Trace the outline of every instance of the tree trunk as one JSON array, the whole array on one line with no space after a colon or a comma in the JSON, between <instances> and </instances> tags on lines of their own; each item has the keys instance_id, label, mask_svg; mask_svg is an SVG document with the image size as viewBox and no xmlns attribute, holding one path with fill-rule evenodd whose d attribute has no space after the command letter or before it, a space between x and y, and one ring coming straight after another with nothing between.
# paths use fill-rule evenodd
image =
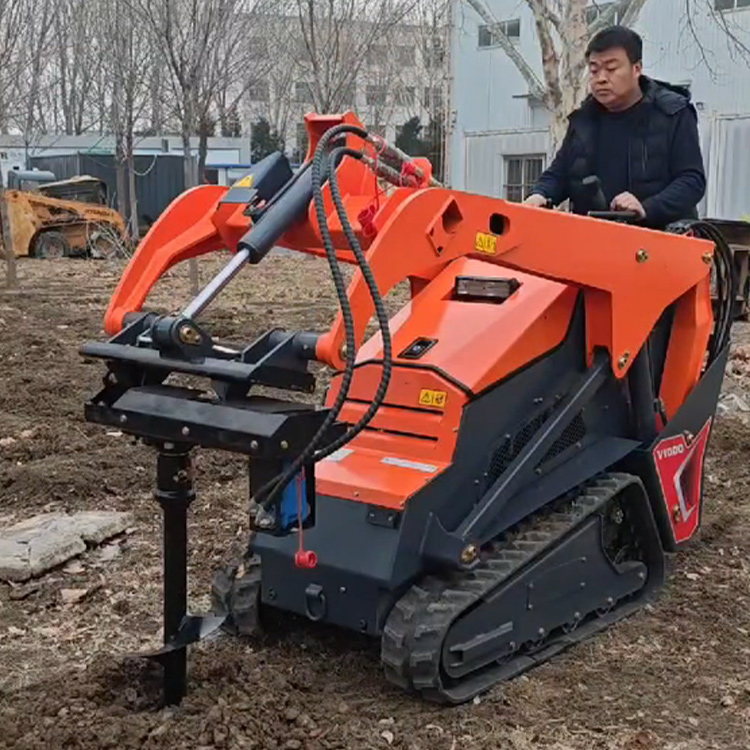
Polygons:
<instances>
[{"instance_id":1,"label":"tree trunk","mask_svg":"<svg viewBox=\"0 0 750 750\"><path fill-rule=\"evenodd\" d=\"M8 288L16 290L19 286L15 254L8 211L2 172L0 170L0 228L2 231L2 237L7 267L6 276L6 283Z\"/></svg>"},{"instance_id":2,"label":"tree trunk","mask_svg":"<svg viewBox=\"0 0 750 750\"><path fill-rule=\"evenodd\" d=\"M184 173L185 191L193 187L196 183L191 151L189 124L183 124L182 135ZM197 295L200 288L200 280L197 259L193 258L189 260L189 267L190 289L192 295Z\"/></svg>"},{"instance_id":3,"label":"tree trunk","mask_svg":"<svg viewBox=\"0 0 750 750\"><path fill-rule=\"evenodd\" d=\"M205 170L207 157L208 143L208 130L204 123L200 128L199 141L198 172L198 184L201 184L205 182Z\"/></svg>"},{"instance_id":4,"label":"tree trunk","mask_svg":"<svg viewBox=\"0 0 750 750\"><path fill-rule=\"evenodd\" d=\"M161 98L161 88L162 82L159 75L161 71L160 63L155 61L153 71L151 72L150 89L150 102L151 106L150 117L150 125L154 135L161 135L163 128L163 108Z\"/></svg>"},{"instance_id":5,"label":"tree trunk","mask_svg":"<svg viewBox=\"0 0 750 750\"><path fill-rule=\"evenodd\" d=\"M218 118L221 136L224 137L230 137L231 135L229 128L229 125L227 113L227 108L221 97L219 97L216 103L218 114Z\"/></svg>"},{"instance_id":6,"label":"tree trunk","mask_svg":"<svg viewBox=\"0 0 750 750\"><path fill-rule=\"evenodd\" d=\"M196 182L195 173L191 152L190 133L186 128L183 128L182 136L183 154L184 178L184 186L185 190L195 186Z\"/></svg>"},{"instance_id":7,"label":"tree trunk","mask_svg":"<svg viewBox=\"0 0 750 750\"><path fill-rule=\"evenodd\" d=\"M585 95L586 85L586 62L585 53L588 37L588 31L585 17L587 0L569 0L564 21L566 29L566 42L562 51L560 76L562 93L561 104L562 113L565 118L574 109L579 106ZM559 144L564 136L567 120L560 126L557 135Z\"/></svg>"},{"instance_id":8,"label":"tree trunk","mask_svg":"<svg viewBox=\"0 0 750 750\"><path fill-rule=\"evenodd\" d=\"M120 132L116 134L115 143L115 161L116 177L117 199L117 210L127 222L128 211L127 210L127 185L125 169L126 169L126 153L124 141L124 134Z\"/></svg>"},{"instance_id":9,"label":"tree trunk","mask_svg":"<svg viewBox=\"0 0 750 750\"><path fill-rule=\"evenodd\" d=\"M132 128L127 136L127 144L126 148L127 154L128 178L128 187L130 210L130 232L132 243L137 244L140 238L139 233L139 222L138 205L136 187L136 179L134 153L133 134Z\"/></svg>"}]
</instances>

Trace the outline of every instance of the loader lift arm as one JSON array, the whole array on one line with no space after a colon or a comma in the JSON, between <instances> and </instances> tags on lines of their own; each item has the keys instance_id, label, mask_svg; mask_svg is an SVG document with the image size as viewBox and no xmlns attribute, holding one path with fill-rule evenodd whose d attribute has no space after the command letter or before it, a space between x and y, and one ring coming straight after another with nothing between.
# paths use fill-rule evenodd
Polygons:
<instances>
[{"instance_id":1,"label":"loader lift arm","mask_svg":"<svg viewBox=\"0 0 750 750\"><path fill-rule=\"evenodd\" d=\"M696 250L686 254L683 237L621 224L586 221L579 217L442 188L399 187L379 205L362 229L363 214L375 207L372 173L364 163L344 156L336 170L345 206L358 240L365 251L382 296L407 278L419 289L456 258L468 256L578 286L584 291L587 319L587 355L591 364L597 347L607 350L615 376L625 378L653 323L670 304L678 302L678 316L686 335L673 342L675 378L665 378L671 389L662 395L669 414L697 381L712 320L709 312L697 303L703 286L709 284L714 242L695 238ZM205 185L182 194L158 220L123 274L105 317L105 330L112 336L122 330L125 316L139 310L153 286L168 268L183 260L225 248L236 254L222 278L226 284L246 263L258 263L270 247L252 257L237 250L243 236L253 233L246 203L235 202L250 192L242 186L229 189ZM280 200L282 225L271 244L310 254L326 256L308 184L299 191L291 212ZM375 307L361 271L356 271L349 290L357 346ZM336 370L343 367L344 320L340 312L331 330L317 341L316 358ZM323 190L328 228L339 260L356 265L327 187ZM352 115L342 118L307 116L310 139L309 161L323 129L342 123L357 124ZM211 284L185 309L186 317L195 317L222 287ZM348 146L357 140L347 135Z\"/></svg>"},{"instance_id":2,"label":"loader lift arm","mask_svg":"<svg viewBox=\"0 0 750 750\"><path fill-rule=\"evenodd\" d=\"M548 211L444 188L434 181L427 160L412 160L365 131L352 113L341 117L307 115L310 144L306 164L293 176L282 158L270 157L230 189L214 186L196 187L176 199L149 232L123 274L104 319L109 341L84 344L82 355L106 360L108 371L102 390L86 404L86 419L117 427L152 444L158 450L157 493L165 517L165 647L154 656L165 662L166 702L179 702L185 691L185 648L217 627L221 620L193 618L185 613L186 510L194 495L189 453L194 445L245 453L251 463L251 491L257 502L256 527L273 534L288 534L294 522L301 530L315 524L316 508L314 463L355 434L372 416L373 408L349 431L336 418L346 395L355 355L373 312L378 314L384 346L381 386L371 406L377 411L388 387L390 340L380 298L401 281L410 280L413 298L451 264L466 256L497 265L498 270L523 272L575 286L584 295L587 361L596 372L610 371L618 381L628 377L657 319L672 305L676 316L659 397L667 419L673 415L700 379L713 322L707 291L715 247L711 238L690 238ZM251 344L236 349L217 345L196 318L246 264L257 264L274 245L328 258L336 282L341 310L328 333L270 331ZM184 260L224 248L234 254L227 265L178 315L162 316L140 311L151 289L167 269ZM335 404L321 409L251 394L253 385L267 385L310 392L315 385L307 363L314 359L344 373ZM208 377L213 394L168 385L167 378L175 372ZM347 291L337 276L337 260L358 266ZM303 548L301 533L297 567L313 568L316 556ZM394 186L387 198L378 191L375 174Z\"/></svg>"}]
</instances>

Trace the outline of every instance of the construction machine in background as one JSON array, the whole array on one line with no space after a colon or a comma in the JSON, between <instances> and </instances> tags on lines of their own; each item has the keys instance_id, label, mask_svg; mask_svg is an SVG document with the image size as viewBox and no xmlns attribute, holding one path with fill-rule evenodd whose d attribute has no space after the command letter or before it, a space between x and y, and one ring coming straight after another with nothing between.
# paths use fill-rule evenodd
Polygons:
<instances>
[{"instance_id":1,"label":"construction machine in background","mask_svg":"<svg viewBox=\"0 0 750 750\"><path fill-rule=\"evenodd\" d=\"M107 363L103 386L85 405L86 419L135 435L156 450L156 495L164 514L164 647L151 655L165 666L165 702L178 703L186 691L186 648L219 628L250 635L262 624L264 610L282 610L378 638L385 678L407 691L441 703L461 703L525 671L642 608L664 585L666 558L694 540L703 519L703 466L728 355L736 281L729 245L714 225L690 220L660 232L631 225L634 215L607 211L578 216L445 188L433 178L428 160L411 158L367 131L352 113L340 116L307 115L310 152L295 174L281 153L266 157L232 188L204 185L178 197L151 228L120 279L104 319L109 340L84 344L82 355ZM341 309L328 332L272 329L250 342L218 345L198 318L223 288L277 245L327 258ZM212 614L186 614L187 509L195 496L191 455L199 447L229 451L247 456L250 534L244 555L214 576ZM234 254L226 267L176 315L141 310L153 285L173 264L227 247ZM262 388L311 393L316 385L309 363L324 363L334 372L323 406L268 395ZM389 320L382 297L402 281L410 282L411 300ZM355 265L347 290L338 263ZM362 341L373 314L380 331ZM712 309L711 270L716 272L717 305ZM192 387L176 384L172 375L191 375ZM387 197L376 187L379 178L393 186Z\"/></svg>"},{"instance_id":2,"label":"construction machine in background","mask_svg":"<svg viewBox=\"0 0 750 750\"><path fill-rule=\"evenodd\" d=\"M18 257L44 258L81 257L109 258L122 255L127 246L127 233L123 216L107 205L107 187L103 181L87 175L64 180L56 180L54 173L38 170L11 170L8 174L8 189L4 190L14 254Z\"/></svg>"}]
</instances>

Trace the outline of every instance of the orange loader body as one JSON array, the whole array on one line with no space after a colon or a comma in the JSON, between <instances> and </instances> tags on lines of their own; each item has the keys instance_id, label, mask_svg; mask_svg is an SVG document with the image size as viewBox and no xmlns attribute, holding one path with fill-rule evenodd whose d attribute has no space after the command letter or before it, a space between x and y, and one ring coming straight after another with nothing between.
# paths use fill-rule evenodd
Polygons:
<instances>
[{"instance_id":1,"label":"orange loader body","mask_svg":"<svg viewBox=\"0 0 750 750\"><path fill-rule=\"evenodd\" d=\"M383 192L381 161L394 154L350 113L342 116L306 116L310 148L304 169L262 198L266 178L253 171L231 188L207 184L178 197L151 228L121 278L104 318L110 343L89 345L85 352L107 360L112 381L89 405L89 419L122 426L156 445L164 462L197 445L247 453L257 513L242 572L216 574L214 608L241 632L253 631L259 607L276 607L381 637L383 666L390 681L440 702L462 702L641 607L664 580L664 558L695 536L701 521L703 464L728 348L718 345L725 314L712 308L711 273L721 244L699 223L688 231L663 232L513 203L437 185L427 159L404 160L392 190ZM313 185L301 212L282 224L275 245L357 266L346 291L356 352L352 363L346 348L348 312L340 310L327 333L273 331L233 355L218 350L190 314L165 318L141 311L155 282L174 264L214 251L255 252L250 238L297 198L309 166ZM334 370L323 407L313 411L251 395L250 383L304 389L311 385L301 363L314 358ZM382 331L363 339L380 299L402 282L410 282L411 298L389 321L387 344ZM211 405L167 386L162 379L171 371L209 376L218 395ZM314 427L335 412L333 449L308 457ZM343 144L333 175L315 182L333 132ZM294 470L296 479L264 494L276 472ZM337 209L332 179L338 188L344 213ZM379 294L368 286L368 268Z\"/></svg>"}]
</instances>

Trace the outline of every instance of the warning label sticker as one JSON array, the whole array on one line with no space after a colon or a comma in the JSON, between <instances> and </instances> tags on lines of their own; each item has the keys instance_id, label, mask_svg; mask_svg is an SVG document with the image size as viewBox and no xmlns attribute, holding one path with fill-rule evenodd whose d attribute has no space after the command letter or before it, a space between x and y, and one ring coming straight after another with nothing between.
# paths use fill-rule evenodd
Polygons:
<instances>
[{"instance_id":1,"label":"warning label sticker","mask_svg":"<svg viewBox=\"0 0 750 750\"><path fill-rule=\"evenodd\" d=\"M447 399L447 393L443 391L424 389L420 391L419 402L420 406L444 409Z\"/></svg>"},{"instance_id":2,"label":"warning label sticker","mask_svg":"<svg viewBox=\"0 0 750 750\"><path fill-rule=\"evenodd\" d=\"M486 255L496 255L497 251L497 237L493 235L480 232L477 232L475 239L475 250Z\"/></svg>"}]
</instances>

